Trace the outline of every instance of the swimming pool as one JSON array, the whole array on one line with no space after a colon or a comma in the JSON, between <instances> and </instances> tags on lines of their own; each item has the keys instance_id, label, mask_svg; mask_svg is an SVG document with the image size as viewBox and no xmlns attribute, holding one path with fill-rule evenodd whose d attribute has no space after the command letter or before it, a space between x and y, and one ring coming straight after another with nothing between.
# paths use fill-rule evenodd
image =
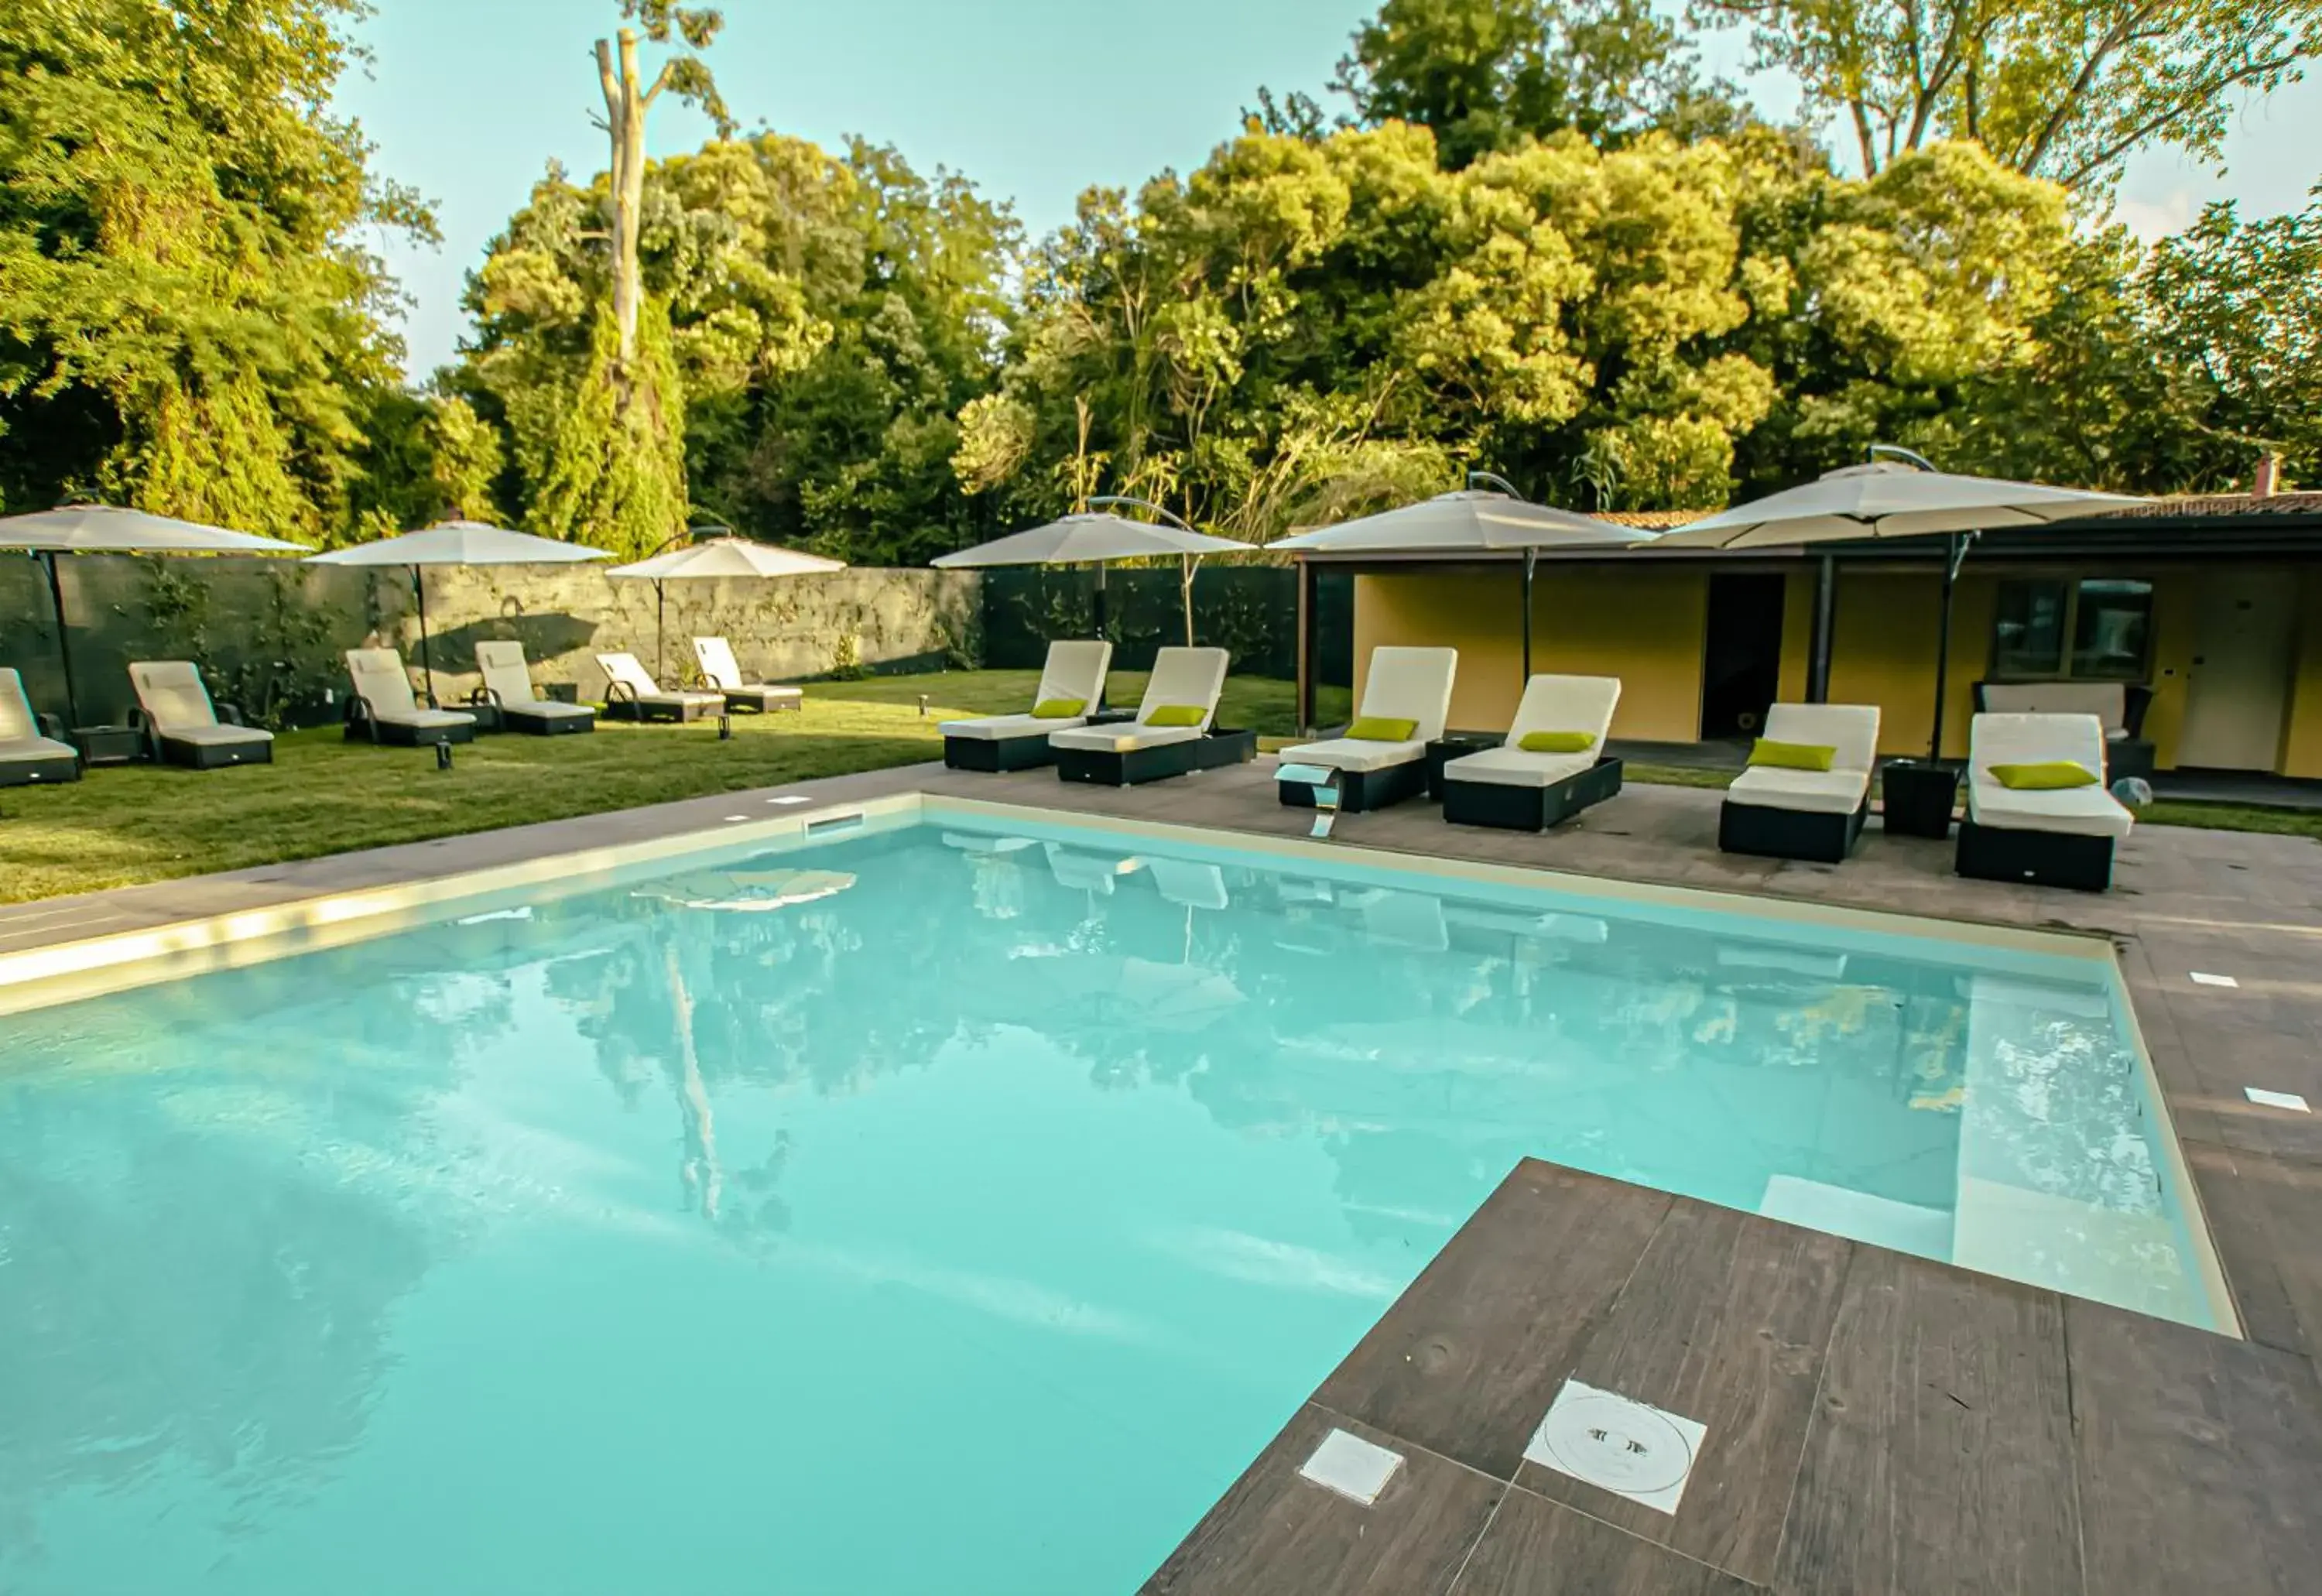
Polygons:
<instances>
[{"instance_id":1,"label":"swimming pool","mask_svg":"<svg viewBox=\"0 0 2322 1596\"><path fill-rule=\"evenodd\" d=\"M1966 934L1639 890L1546 885L1482 867L1407 868L1373 855L1077 824L935 803L828 832L457 904L393 935L12 1017L0 1044L0 1588L25 1591L1099 1591L1136 1586L1516 1161L1529 1154L2202 1325L2224 1311L2103 946Z\"/></svg>"}]
</instances>

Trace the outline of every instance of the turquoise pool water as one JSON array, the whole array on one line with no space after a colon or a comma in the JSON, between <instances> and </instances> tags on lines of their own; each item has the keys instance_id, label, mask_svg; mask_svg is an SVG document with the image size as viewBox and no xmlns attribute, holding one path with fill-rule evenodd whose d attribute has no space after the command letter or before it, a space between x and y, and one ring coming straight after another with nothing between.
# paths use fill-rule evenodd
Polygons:
<instances>
[{"instance_id":1,"label":"turquoise pool water","mask_svg":"<svg viewBox=\"0 0 2322 1596\"><path fill-rule=\"evenodd\" d=\"M1521 1155L1536 1155L2204 1324L2208 1301L2107 963L1332 865L955 818L490 909L375 941L14 1017L0 1032L0 1589L16 1592L1098 1592L1134 1588Z\"/></svg>"}]
</instances>

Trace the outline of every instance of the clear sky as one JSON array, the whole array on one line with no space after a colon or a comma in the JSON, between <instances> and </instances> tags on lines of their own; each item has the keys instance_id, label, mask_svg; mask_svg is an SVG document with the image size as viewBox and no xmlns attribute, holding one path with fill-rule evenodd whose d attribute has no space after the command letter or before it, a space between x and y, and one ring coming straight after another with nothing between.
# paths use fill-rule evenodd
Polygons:
<instances>
[{"instance_id":1,"label":"clear sky","mask_svg":"<svg viewBox=\"0 0 2322 1596\"><path fill-rule=\"evenodd\" d=\"M947 166L1009 201L1036 235L1068 220L1076 195L1091 184L1132 186L1167 166L1188 170L1231 134L1259 85L1320 92L1355 25L1376 7L1361 0L1179 0L1136 5L1072 0L855 0L811 5L794 0L726 0L727 29L709 58L729 105L745 127L762 123L830 145L850 132L897 146L921 170ZM368 76L350 78L341 97L378 145L377 169L416 187L437 206L443 246L385 250L412 303L405 331L415 376L451 359L465 324L458 302L465 274L553 157L584 177L605 166L605 139L589 119L599 103L589 47L618 19L614 0L382 0L361 34L376 57ZM2123 191L2122 214L2147 236L2183 225L2208 197L2237 196L2249 214L2295 208L2322 170L2322 81L2300 86L2243 111L2224 177L2162 155L2140 160ZM688 107L663 105L650 127L654 154L697 147L708 129ZM1787 84L1751 85L1768 111L1785 115L1796 102ZM1739 43L1713 39L1708 55L1718 68L1740 78Z\"/></svg>"}]
</instances>

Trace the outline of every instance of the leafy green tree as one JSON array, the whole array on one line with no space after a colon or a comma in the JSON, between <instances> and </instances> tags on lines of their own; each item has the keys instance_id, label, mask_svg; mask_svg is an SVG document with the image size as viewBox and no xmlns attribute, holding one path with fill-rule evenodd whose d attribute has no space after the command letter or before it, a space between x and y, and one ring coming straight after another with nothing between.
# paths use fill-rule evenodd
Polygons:
<instances>
[{"instance_id":1,"label":"leafy green tree","mask_svg":"<svg viewBox=\"0 0 2322 1596\"><path fill-rule=\"evenodd\" d=\"M647 168L642 198L639 260L647 303L663 306L675 382L684 397L685 471L701 510L753 535L806 543L853 561L918 559L970 541L983 521L949 471L960 410L992 385L995 342L1010 312L1000 284L1017 236L1012 218L948 173L923 179L893 152L857 140L836 158L811 143L772 134L726 141ZM604 462L607 451L590 442L602 404L582 397L596 344L593 308L606 299L604 253L591 235L608 180L580 190L552 169L471 280L469 300L478 328L460 383L508 433L517 499L542 526L587 524L571 454ZM624 489L607 502L642 507L640 496Z\"/></svg>"},{"instance_id":2,"label":"leafy green tree","mask_svg":"<svg viewBox=\"0 0 2322 1596\"><path fill-rule=\"evenodd\" d=\"M87 495L247 529L313 538L336 526L347 512L368 395L391 380L398 348L382 318L393 290L361 239L375 225L433 236L428 214L408 191L372 177L361 130L331 113L332 88L354 54L343 29L360 9L353 0L243 0L230 6L142 0L13 0L0 34L0 496L18 508Z\"/></svg>"},{"instance_id":3,"label":"leafy green tree","mask_svg":"<svg viewBox=\"0 0 2322 1596\"><path fill-rule=\"evenodd\" d=\"M2312 0L1691 0L1696 21L1747 25L1756 64L1794 73L1814 103L1843 123L1864 172L1872 173L1936 140L1975 139L2014 170L2053 179L2074 190L2109 191L2129 154L2156 142L2214 161L2241 96L2296 81L2322 44L2322 3Z\"/></svg>"}]
</instances>

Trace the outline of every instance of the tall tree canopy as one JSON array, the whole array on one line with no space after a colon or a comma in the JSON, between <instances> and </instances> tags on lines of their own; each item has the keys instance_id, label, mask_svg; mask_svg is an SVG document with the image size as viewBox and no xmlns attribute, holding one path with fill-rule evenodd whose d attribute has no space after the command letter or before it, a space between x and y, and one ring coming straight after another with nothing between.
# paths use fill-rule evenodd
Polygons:
<instances>
[{"instance_id":1,"label":"tall tree canopy","mask_svg":"<svg viewBox=\"0 0 2322 1596\"><path fill-rule=\"evenodd\" d=\"M767 132L647 167L641 178L639 248L645 320L640 350L667 362L667 381L686 395L686 463L699 510L755 535L810 542L842 559L875 561L920 559L964 542L975 513L949 472L959 409L989 386L1007 308L1001 284L1017 233L1011 218L954 176L922 178L895 152L858 141L836 158L805 141ZM596 425L591 373L601 369L608 267L597 229L608 179L581 189L552 170L472 277L468 300L478 326L465 369L452 379L509 434L513 499L542 530L567 523L573 429Z\"/></svg>"},{"instance_id":2,"label":"tall tree canopy","mask_svg":"<svg viewBox=\"0 0 2322 1596\"><path fill-rule=\"evenodd\" d=\"M372 177L361 129L329 112L330 91L352 56L343 28L360 11L354 0L12 0L0 38L0 499L19 509L85 495L271 534L321 535L343 522L370 391L391 380L398 348L382 323L393 288L359 239L372 223L432 235L428 214L409 192Z\"/></svg>"},{"instance_id":3,"label":"tall tree canopy","mask_svg":"<svg viewBox=\"0 0 2322 1596\"><path fill-rule=\"evenodd\" d=\"M1940 414L1970 378L2022 379L2039 347L2037 327L2080 254L2061 190L2002 169L1971 145L1933 146L1864 182L1834 177L1771 131L1688 143L1655 132L1608 151L1571 131L1444 170L1428 130L1395 123L1312 139L1255 132L1227 145L1191 178L1084 199L1078 222L1038 251L1002 387L968 409L957 466L967 485L999 498L1010 518L1052 511L1099 485L1162 498L1187 516L1258 539L1348 508L1441 488L1463 462L1504 470L1532 492L1615 508L1715 506L1736 484L1786 481Z\"/></svg>"},{"instance_id":4,"label":"tall tree canopy","mask_svg":"<svg viewBox=\"0 0 2322 1596\"><path fill-rule=\"evenodd\" d=\"M2011 169L2080 189L2109 191L2128 155L2155 142L2214 160L2241 96L2297 80L2322 43L2322 0L1691 0L1696 21L1746 23L1757 62L1795 73L1813 102L1839 118L1863 170L1872 172L1936 139L1976 139Z\"/></svg>"}]
</instances>

